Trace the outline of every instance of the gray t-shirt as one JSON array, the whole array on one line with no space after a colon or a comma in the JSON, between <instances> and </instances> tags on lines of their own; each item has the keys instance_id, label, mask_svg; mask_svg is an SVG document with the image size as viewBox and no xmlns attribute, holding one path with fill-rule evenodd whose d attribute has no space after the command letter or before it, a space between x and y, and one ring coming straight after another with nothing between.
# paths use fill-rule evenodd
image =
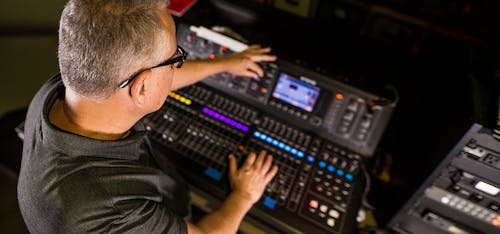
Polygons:
<instances>
[{"instance_id":1,"label":"gray t-shirt","mask_svg":"<svg viewBox=\"0 0 500 234\"><path fill-rule=\"evenodd\" d=\"M35 96L29 108L24 127L24 141L22 162L18 185L18 198L21 211L30 233L187 233L187 226L183 218L189 214L189 197L187 184L180 178L166 158L153 151L145 133L138 124L126 139L114 141L103 141L84 137L60 130L49 122L48 118L50 109L57 98L64 94L64 87L59 74L48 81Z\"/></svg>"}]
</instances>

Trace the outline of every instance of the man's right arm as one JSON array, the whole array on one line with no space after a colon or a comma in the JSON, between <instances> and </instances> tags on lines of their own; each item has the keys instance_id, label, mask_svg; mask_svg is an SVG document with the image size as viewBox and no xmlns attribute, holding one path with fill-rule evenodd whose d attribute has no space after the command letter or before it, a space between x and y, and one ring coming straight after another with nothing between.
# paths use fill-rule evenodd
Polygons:
<instances>
[{"instance_id":1,"label":"man's right arm","mask_svg":"<svg viewBox=\"0 0 500 234\"><path fill-rule=\"evenodd\" d=\"M238 171L236 161L233 155L229 155L229 179L233 190L224 202L220 208L209 214L196 224L188 223L188 233L192 234L201 233L236 233L241 222L254 203L259 200L266 186L276 174L278 170L277 166L272 166L272 156L268 155L265 151L260 151L258 158L254 153L250 153L242 167Z\"/></svg>"}]
</instances>

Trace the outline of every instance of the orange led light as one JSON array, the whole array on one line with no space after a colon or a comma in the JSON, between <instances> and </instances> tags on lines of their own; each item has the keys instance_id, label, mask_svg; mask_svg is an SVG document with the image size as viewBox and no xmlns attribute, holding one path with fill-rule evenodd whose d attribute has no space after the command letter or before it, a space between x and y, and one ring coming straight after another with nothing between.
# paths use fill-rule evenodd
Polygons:
<instances>
[{"instance_id":1,"label":"orange led light","mask_svg":"<svg viewBox=\"0 0 500 234\"><path fill-rule=\"evenodd\" d=\"M344 94L338 93L335 95L336 98L340 100L341 98L342 100L344 96L342 95Z\"/></svg>"}]
</instances>

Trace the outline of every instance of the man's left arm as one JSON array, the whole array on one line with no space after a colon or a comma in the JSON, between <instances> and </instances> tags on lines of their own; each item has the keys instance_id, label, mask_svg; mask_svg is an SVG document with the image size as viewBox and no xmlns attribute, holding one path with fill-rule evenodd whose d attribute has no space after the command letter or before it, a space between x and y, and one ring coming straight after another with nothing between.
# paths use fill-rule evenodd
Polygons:
<instances>
[{"instance_id":1,"label":"man's left arm","mask_svg":"<svg viewBox=\"0 0 500 234\"><path fill-rule=\"evenodd\" d=\"M259 45L251 45L245 50L241 52L215 58L216 59L191 60L187 60L181 69L175 69L172 85L172 90L179 89L197 82L208 76L222 72L228 72L238 76L245 76L254 78L263 77L263 71L257 63L258 62L267 62L276 60L276 56L268 54L272 49L268 47L263 48Z\"/></svg>"}]
</instances>

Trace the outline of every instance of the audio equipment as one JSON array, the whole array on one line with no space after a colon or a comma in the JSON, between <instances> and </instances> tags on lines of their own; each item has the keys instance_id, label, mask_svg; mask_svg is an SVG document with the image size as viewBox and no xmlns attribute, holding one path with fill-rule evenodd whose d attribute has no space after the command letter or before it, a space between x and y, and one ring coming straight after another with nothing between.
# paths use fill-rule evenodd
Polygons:
<instances>
[{"instance_id":1,"label":"audio equipment","mask_svg":"<svg viewBox=\"0 0 500 234\"><path fill-rule=\"evenodd\" d=\"M225 73L216 74L190 86L171 92L164 105L160 110L145 117L143 121L153 141L176 154L170 158L195 191L198 198L209 199L203 203L222 201L230 190L227 177L227 156L232 152L241 163L249 152L257 152L264 149L274 157L273 163L279 166L279 172L267 186L261 200L251 209L247 217L271 228L265 232L288 233L353 233L356 225L355 219L360 205L365 183L362 159L372 155L393 111L390 101L339 82L288 62L279 59L275 62L259 64L266 73L259 80ZM177 28L177 42L189 53L188 58L211 58L244 50L248 46L230 38L202 27L191 26L180 23Z\"/></svg>"},{"instance_id":2,"label":"audio equipment","mask_svg":"<svg viewBox=\"0 0 500 234\"><path fill-rule=\"evenodd\" d=\"M500 199L500 141L495 139L492 130L475 123L449 153L445 158L426 180L418 190L388 224L391 229L399 233L452 233L456 234L475 233L500 233L500 217L499 213Z\"/></svg>"}]
</instances>

